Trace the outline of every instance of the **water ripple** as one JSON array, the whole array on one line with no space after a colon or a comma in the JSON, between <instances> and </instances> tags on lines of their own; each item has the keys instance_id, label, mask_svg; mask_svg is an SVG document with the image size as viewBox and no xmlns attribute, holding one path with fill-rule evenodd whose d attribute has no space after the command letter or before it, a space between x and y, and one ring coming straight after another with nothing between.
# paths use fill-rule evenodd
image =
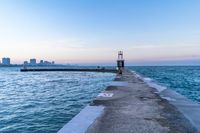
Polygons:
<instances>
[{"instance_id":1,"label":"water ripple","mask_svg":"<svg viewBox=\"0 0 200 133\"><path fill-rule=\"evenodd\" d=\"M69 72L42 72L24 73L18 72L19 68L4 68L0 70L0 79L0 132L7 133L30 133L28 132L35 133L53 133L57 131L82 109L108 85L110 81L112 81L114 77L114 74L101 73Z\"/></svg>"}]
</instances>

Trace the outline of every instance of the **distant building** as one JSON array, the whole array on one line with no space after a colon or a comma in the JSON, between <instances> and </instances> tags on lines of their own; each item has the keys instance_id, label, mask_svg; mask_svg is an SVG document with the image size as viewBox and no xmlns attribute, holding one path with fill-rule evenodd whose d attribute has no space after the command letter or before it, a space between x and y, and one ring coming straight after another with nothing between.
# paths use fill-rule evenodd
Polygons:
<instances>
[{"instance_id":1,"label":"distant building","mask_svg":"<svg viewBox=\"0 0 200 133\"><path fill-rule=\"evenodd\" d=\"M44 65L51 65L51 62L47 61L44 61Z\"/></svg>"},{"instance_id":2,"label":"distant building","mask_svg":"<svg viewBox=\"0 0 200 133\"><path fill-rule=\"evenodd\" d=\"M24 61L24 65L28 65L28 61Z\"/></svg>"},{"instance_id":3,"label":"distant building","mask_svg":"<svg viewBox=\"0 0 200 133\"><path fill-rule=\"evenodd\" d=\"M42 65L44 64L44 61L42 60L41 59L39 64Z\"/></svg>"},{"instance_id":4,"label":"distant building","mask_svg":"<svg viewBox=\"0 0 200 133\"><path fill-rule=\"evenodd\" d=\"M30 62L26 61L24 61L24 66L50 66L55 65L55 62L54 61L50 62L51 61L40 60L39 64L38 62L37 64L36 59L32 58L34 59L30 59Z\"/></svg>"},{"instance_id":5,"label":"distant building","mask_svg":"<svg viewBox=\"0 0 200 133\"><path fill-rule=\"evenodd\" d=\"M2 64L5 65L10 65L10 58L4 58L6 57L2 58Z\"/></svg>"},{"instance_id":6,"label":"distant building","mask_svg":"<svg viewBox=\"0 0 200 133\"><path fill-rule=\"evenodd\" d=\"M36 63L36 59L30 59L30 65L34 65L32 66L37 65Z\"/></svg>"}]
</instances>

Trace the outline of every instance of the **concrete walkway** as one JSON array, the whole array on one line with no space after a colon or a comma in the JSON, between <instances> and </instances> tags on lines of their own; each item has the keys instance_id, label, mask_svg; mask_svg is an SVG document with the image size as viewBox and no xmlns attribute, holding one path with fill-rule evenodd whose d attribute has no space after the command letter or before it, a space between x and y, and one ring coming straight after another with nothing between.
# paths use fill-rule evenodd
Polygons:
<instances>
[{"instance_id":1,"label":"concrete walkway","mask_svg":"<svg viewBox=\"0 0 200 133\"><path fill-rule=\"evenodd\" d=\"M92 125L91 124L85 133L197 133L198 131L193 126L177 108L166 100L160 97L155 89L148 86L148 85L138 78L130 71L126 70L122 76L117 76L114 82L111 86L108 86L106 90L95 99L91 105L94 106L104 106L104 112L94 121Z\"/></svg>"}]
</instances>

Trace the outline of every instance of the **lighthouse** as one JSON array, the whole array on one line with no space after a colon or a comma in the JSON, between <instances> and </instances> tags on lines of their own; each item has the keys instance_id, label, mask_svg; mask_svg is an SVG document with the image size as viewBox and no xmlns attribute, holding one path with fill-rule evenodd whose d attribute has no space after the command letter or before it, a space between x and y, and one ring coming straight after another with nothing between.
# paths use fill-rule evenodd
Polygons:
<instances>
[{"instance_id":1,"label":"lighthouse","mask_svg":"<svg viewBox=\"0 0 200 133\"><path fill-rule=\"evenodd\" d=\"M120 72L124 67L124 62L125 62L123 58L123 51L119 51L118 54L117 67L120 73L122 72Z\"/></svg>"}]
</instances>

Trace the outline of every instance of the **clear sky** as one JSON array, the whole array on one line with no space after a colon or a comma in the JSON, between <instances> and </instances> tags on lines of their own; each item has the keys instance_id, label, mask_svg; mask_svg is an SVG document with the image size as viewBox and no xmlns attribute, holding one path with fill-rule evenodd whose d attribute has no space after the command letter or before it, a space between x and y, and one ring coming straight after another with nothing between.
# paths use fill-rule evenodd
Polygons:
<instances>
[{"instance_id":1,"label":"clear sky","mask_svg":"<svg viewBox=\"0 0 200 133\"><path fill-rule=\"evenodd\" d=\"M0 0L0 57L10 57L13 63L20 63L30 58L54 60L58 63L93 64L115 64L118 50L123 50L125 58L129 65L184 64L200 64L200 0Z\"/></svg>"}]
</instances>

